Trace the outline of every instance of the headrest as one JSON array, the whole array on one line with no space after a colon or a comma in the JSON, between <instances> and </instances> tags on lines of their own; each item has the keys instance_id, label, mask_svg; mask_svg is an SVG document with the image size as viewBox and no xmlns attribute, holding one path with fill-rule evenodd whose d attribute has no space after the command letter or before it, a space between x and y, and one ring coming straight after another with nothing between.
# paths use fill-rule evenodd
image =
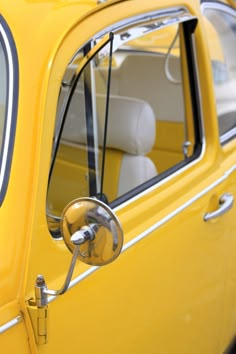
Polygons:
<instances>
[{"instance_id":1,"label":"headrest","mask_svg":"<svg viewBox=\"0 0 236 354\"><path fill-rule=\"evenodd\" d=\"M138 99L111 95L109 102L109 113L107 139L107 147L121 150L130 154L140 155L145 154L151 150L155 140L155 117L151 106L146 102ZM73 143L87 143L86 130L85 108L84 103L84 96L82 92L76 91L72 100L65 125L62 137L63 139ZM106 97L105 95L100 94L96 96L97 112L97 120L98 142L99 146L103 146L103 136L105 115Z\"/></svg>"},{"instance_id":2,"label":"headrest","mask_svg":"<svg viewBox=\"0 0 236 354\"><path fill-rule=\"evenodd\" d=\"M165 55L150 54L144 55L130 54L132 55L127 55L116 75L118 90L119 94L130 97L130 95L146 101L150 104L153 109L156 118L160 121L183 122L185 116L183 96L183 85L170 82L165 73L164 68L166 57ZM171 55L169 58L168 67L172 77L178 81L181 81L182 76L181 71L180 57ZM114 80L112 76L112 83Z\"/></svg>"}]
</instances>

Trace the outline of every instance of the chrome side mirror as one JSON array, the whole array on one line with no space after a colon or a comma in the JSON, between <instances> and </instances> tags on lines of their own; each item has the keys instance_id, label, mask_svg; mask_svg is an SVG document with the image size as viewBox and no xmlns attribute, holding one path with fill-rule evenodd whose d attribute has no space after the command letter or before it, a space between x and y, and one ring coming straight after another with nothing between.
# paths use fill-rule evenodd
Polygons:
<instances>
[{"instance_id":1,"label":"chrome side mirror","mask_svg":"<svg viewBox=\"0 0 236 354\"><path fill-rule=\"evenodd\" d=\"M48 295L56 296L61 295L67 290L72 276L76 260L78 259L85 263L96 266L100 266L108 264L116 259L120 253L123 245L123 232L120 224L113 212L106 204L96 199L90 198L80 198L73 201L67 205L62 214L60 225L60 229L65 243L68 248L73 254L71 264L65 282L61 289L57 290L52 290L48 289L43 275L38 275L36 279L35 290L36 306L40 307L47 306L48 299Z\"/></svg>"},{"instance_id":2,"label":"chrome side mirror","mask_svg":"<svg viewBox=\"0 0 236 354\"><path fill-rule=\"evenodd\" d=\"M63 211L63 212L60 226L64 241L70 251L73 253L78 246L78 254L77 258L83 262L92 265L101 266L109 263L115 260L120 253L123 243L123 234L121 226L118 220L110 208L105 204L97 199L85 198L81 198L71 202Z\"/></svg>"}]
</instances>

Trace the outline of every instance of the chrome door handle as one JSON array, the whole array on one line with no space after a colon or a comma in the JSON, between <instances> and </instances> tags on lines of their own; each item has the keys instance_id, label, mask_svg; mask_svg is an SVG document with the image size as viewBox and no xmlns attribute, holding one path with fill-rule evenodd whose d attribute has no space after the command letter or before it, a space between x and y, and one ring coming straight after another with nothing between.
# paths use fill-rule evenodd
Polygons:
<instances>
[{"instance_id":1,"label":"chrome door handle","mask_svg":"<svg viewBox=\"0 0 236 354\"><path fill-rule=\"evenodd\" d=\"M220 197L219 204L219 208L215 211L206 213L204 216L204 221L207 221L218 217L222 215L228 211L232 208L234 202L234 198L232 194L226 193Z\"/></svg>"}]
</instances>

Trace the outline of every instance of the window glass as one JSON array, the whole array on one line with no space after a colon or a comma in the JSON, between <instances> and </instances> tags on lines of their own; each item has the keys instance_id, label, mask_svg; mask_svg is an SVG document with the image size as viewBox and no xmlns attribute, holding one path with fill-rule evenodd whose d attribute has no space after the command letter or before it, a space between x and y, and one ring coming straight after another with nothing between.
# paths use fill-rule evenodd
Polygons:
<instances>
[{"instance_id":1,"label":"window glass","mask_svg":"<svg viewBox=\"0 0 236 354\"><path fill-rule=\"evenodd\" d=\"M209 43L210 54L211 58L215 90L216 104L221 141L223 142L236 134L236 64L235 60L236 50L236 17L230 12L221 7L216 8L204 7L204 14L206 18L206 25Z\"/></svg>"},{"instance_id":2,"label":"window glass","mask_svg":"<svg viewBox=\"0 0 236 354\"><path fill-rule=\"evenodd\" d=\"M0 44L0 91L0 148L2 147L3 135L3 129L5 117L6 101L7 83L6 79L7 75L7 71L6 60L3 50L3 48L0 41Z\"/></svg>"},{"instance_id":3,"label":"window glass","mask_svg":"<svg viewBox=\"0 0 236 354\"><path fill-rule=\"evenodd\" d=\"M114 33L107 34L110 39L103 45L105 37L95 40L78 52L69 65L63 78L58 105L53 156L55 162L51 172L47 203L48 215L60 216L63 209L70 201L78 197L93 196L111 203L125 197L129 198L156 182L157 177L162 178L177 166L190 162L195 149L196 141L193 129L193 117L190 102L186 103L184 97L184 90L189 91L189 80L186 66L184 75L181 68L186 61L184 46L185 46L182 25L178 23L163 27L154 22L121 29L118 34ZM96 52L89 62L83 67L84 57L89 57L91 52ZM75 81L76 73L82 68L79 79ZM66 106L67 97L70 97Z\"/></svg>"}]
</instances>

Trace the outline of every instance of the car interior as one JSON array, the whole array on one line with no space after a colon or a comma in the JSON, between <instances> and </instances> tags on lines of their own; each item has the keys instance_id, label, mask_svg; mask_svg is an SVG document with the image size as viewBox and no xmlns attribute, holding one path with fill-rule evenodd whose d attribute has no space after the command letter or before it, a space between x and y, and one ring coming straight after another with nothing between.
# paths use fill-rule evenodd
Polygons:
<instances>
[{"instance_id":1,"label":"car interior","mask_svg":"<svg viewBox=\"0 0 236 354\"><path fill-rule=\"evenodd\" d=\"M108 203L127 193L182 161L191 154L193 141L188 141L188 136L185 115L185 106L183 98L183 81L181 71L181 58L176 32L175 26L168 35L168 45L152 50L136 47L136 42L130 41L113 53L110 74L109 100L107 100L107 85L109 78L108 61L95 59L95 63L89 73L85 70L77 84L70 103L62 133L48 192L48 212L59 217L65 205L75 198L98 194L101 189ZM57 122L60 121L60 114L68 89L69 83L77 67L76 62L78 58L68 65L64 76L59 98L57 113ZM92 109L90 113L93 118L93 132L89 131L86 112L86 89L90 97ZM107 105L108 104L108 117L106 137L104 173L102 174L104 135L104 128ZM89 135L92 135L92 145L88 146ZM174 54L170 52L177 41ZM89 151L95 153L92 160ZM64 189L66 193L58 193Z\"/></svg>"}]
</instances>

